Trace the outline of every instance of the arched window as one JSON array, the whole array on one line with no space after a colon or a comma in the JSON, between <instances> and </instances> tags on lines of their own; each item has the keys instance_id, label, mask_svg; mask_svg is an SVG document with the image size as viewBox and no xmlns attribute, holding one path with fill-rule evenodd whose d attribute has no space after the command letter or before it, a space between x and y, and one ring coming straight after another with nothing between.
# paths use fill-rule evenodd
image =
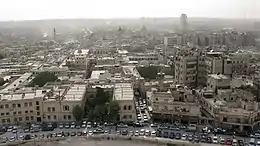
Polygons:
<instances>
[{"instance_id":1,"label":"arched window","mask_svg":"<svg viewBox=\"0 0 260 146\"><path fill-rule=\"evenodd\" d=\"M128 110L132 110L132 106L130 104L128 107Z\"/></svg>"},{"instance_id":2,"label":"arched window","mask_svg":"<svg viewBox=\"0 0 260 146\"><path fill-rule=\"evenodd\" d=\"M127 110L127 106L125 104L123 108L125 110Z\"/></svg>"}]
</instances>

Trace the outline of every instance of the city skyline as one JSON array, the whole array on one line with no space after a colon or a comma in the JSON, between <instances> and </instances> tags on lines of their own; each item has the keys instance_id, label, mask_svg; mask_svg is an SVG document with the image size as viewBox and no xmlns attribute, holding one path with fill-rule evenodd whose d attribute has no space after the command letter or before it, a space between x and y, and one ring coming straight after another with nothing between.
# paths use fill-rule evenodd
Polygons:
<instances>
[{"instance_id":1,"label":"city skyline","mask_svg":"<svg viewBox=\"0 0 260 146\"><path fill-rule=\"evenodd\" d=\"M259 11L256 7L260 5L260 1L254 0L231 0L227 1L223 0L184 0L180 1L172 0L161 0L163 1L155 0L150 1L146 0L139 1L137 0L130 0L132 1L124 0L125 1L113 0L108 1L102 0L97 0L93 1L85 0L63 0L65 1L57 0L53 1L49 0L39 0L35 1L31 0L25 0L21 1L15 0L6 0L2 2L0 9L0 21L21 20L32 20L47 19L90 18L106 19L111 18L129 18L152 17L179 17L183 13L187 14L189 18L190 17L199 17L220 18L259 19L260 15Z\"/></svg>"}]
</instances>

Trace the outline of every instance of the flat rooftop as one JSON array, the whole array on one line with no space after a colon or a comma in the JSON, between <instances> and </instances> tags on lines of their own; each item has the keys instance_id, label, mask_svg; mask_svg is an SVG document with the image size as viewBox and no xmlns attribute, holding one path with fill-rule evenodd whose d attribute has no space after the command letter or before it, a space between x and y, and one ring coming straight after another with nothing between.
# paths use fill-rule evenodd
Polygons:
<instances>
[{"instance_id":1,"label":"flat rooftop","mask_svg":"<svg viewBox=\"0 0 260 146\"><path fill-rule=\"evenodd\" d=\"M74 55L87 55L89 52L89 50L87 49L78 49L74 51Z\"/></svg>"},{"instance_id":2,"label":"flat rooftop","mask_svg":"<svg viewBox=\"0 0 260 146\"><path fill-rule=\"evenodd\" d=\"M211 74L209 75L208 76L218 80L225 79L230 79L228 77L222 74L217 75L219 74Z\"/></svg>"},{"instance_id":3,"label":"flat rooftop","mask_svg":"<svg viewBox=\"0 0 260 146\"><path fill-rule=\"evenodd\" d=\"M44 97L45 93L42 92L42 90L37 90L34 92L24 93L20 93L16 94L18 93L8 94L4 94L0 95L0 101L12 101L21 100L32 99L37 98Z\"/></svg>"},{"instance_id":4,"label":"flat rooftop","mask_svg":"<svg viewBox=\"0 0 260 146\"><path fill-rule=\"evenodd\" d=\"M5 88L0 91L3 92L8 92L9 90L17 88L17 87L29 78L32 74L33 73L26 73L22 75L17 79Z\"/></svg>"},{"instance_id":5,"label":"flat rooftop","mask_svg":"<svg viewBox=\"0 0 260 146\"><path fill-rule=\"evenodd\" d=\"M105 70L94 70L96 71L92 71L91 76L90 78L93 79L99 79L100 75L105 73L107 71Z\"/></svg>"},{"instance_id":6,"label":"flat rooftop","mask_svg":"<svg viewBox=\"0 0 260 146\"><path fill-rule=\"evenodd\" d=\"M133 100L134 98L134 93L131 83L117 83L115 84L114 93L114 99L117 100Z\"/></svg>"},{"instance_id":7,"label":"flat rooftop","mask_svg":"<svg viewBox=\"0 0 260 146\"><path fill-rule=\"evenodd\" d=\"M83 100L84 95L86 91L86 85L80 84L75 84L71 86L67 92L65 96L64 100L71 101L79 100Z\"/></svg>"}]
</instances>

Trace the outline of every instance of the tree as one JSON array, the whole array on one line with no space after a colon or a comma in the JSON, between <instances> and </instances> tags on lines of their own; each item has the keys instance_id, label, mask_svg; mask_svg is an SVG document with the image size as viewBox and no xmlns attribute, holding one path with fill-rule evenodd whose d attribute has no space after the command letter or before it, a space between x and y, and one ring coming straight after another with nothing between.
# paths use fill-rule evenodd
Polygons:
<instances>
[{"instance_id":1,"label":"tree","mask_svg":"<svg viewBox=\"0 0 260 146\"><path fill-rule=\"evenodd\" d=\"M58 79L56 75L54 73L48 72L42 72L38 74L37 74L33 80L31 82L29 86L33 86L38 85L40 87L44 86L47 82L52 82L57 80Z\"/></svg>"},{"instance_id":2,"label":"tree","mask_svg":"<svg viewBox=\"0 0 260 146\"><path fill-rule=\"evenodd\" d=\"M144 67L138 67L137 69L141 76L148 79L156 79L157 74L158 70L158 67L154 66L148 66Z\"/></svg>"},{"instance_id":3,"label":"tree","mask_svg":"<svg viewBox=\"0 0 260 146\"><path fill-rule=\"evenodd\" d=\"M104 121L104 117L107 115L107 111L105 105L97 105L96 107L95 105L94 113L96 117L96 119L101 120L99 121Z\"/></svg>"},{"instance_id":4,"label":"tree","mask_svg":"<svg viewBox=\"0 0 260 146\"><path fill-rule=\"evenodd\" d=\"M108 107L108 115L110 120L114 121L118 119L120 107L118 103L119 102L113 101L109 103L107 109Z\"/></svg>"},{"instance_id":5,"label":"tree","mask_svg":"<svg viewBox=\"0 0 260 146\"><path fill-rule=\"evenodd\" d=\"M76 120L77 121L83 120L82 119L84 115L84 110L81 106L77 105L73 108L72 113L73 115Z\"/></svg>"},{"instance_id":6,"label":"tree","mask_svg":"<svg viewBox=\"0 0 260 146\"><path fill-rule=\"evenodd\" d=\"M2 78L0 78L0 86L1 86L5 84L5 80Z\"/></svg>"}]
</instances>

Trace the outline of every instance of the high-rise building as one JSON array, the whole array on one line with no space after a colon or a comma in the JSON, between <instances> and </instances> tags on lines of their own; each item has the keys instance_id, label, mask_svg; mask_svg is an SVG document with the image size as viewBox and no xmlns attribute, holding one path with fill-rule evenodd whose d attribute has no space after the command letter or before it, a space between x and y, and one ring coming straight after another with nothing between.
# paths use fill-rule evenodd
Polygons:
<instances>
[{"instance_id":1,"label":"high-rise building","mask_svg":"<svg viewBox=\"0 0 260 146\"><path fill-rule=\"evenodd\" d=\"M180 28L182 33L186 33L188 25L187 20L187 15L185 14L181 14L180 21Z\"/></svg>"}]
</instances>

